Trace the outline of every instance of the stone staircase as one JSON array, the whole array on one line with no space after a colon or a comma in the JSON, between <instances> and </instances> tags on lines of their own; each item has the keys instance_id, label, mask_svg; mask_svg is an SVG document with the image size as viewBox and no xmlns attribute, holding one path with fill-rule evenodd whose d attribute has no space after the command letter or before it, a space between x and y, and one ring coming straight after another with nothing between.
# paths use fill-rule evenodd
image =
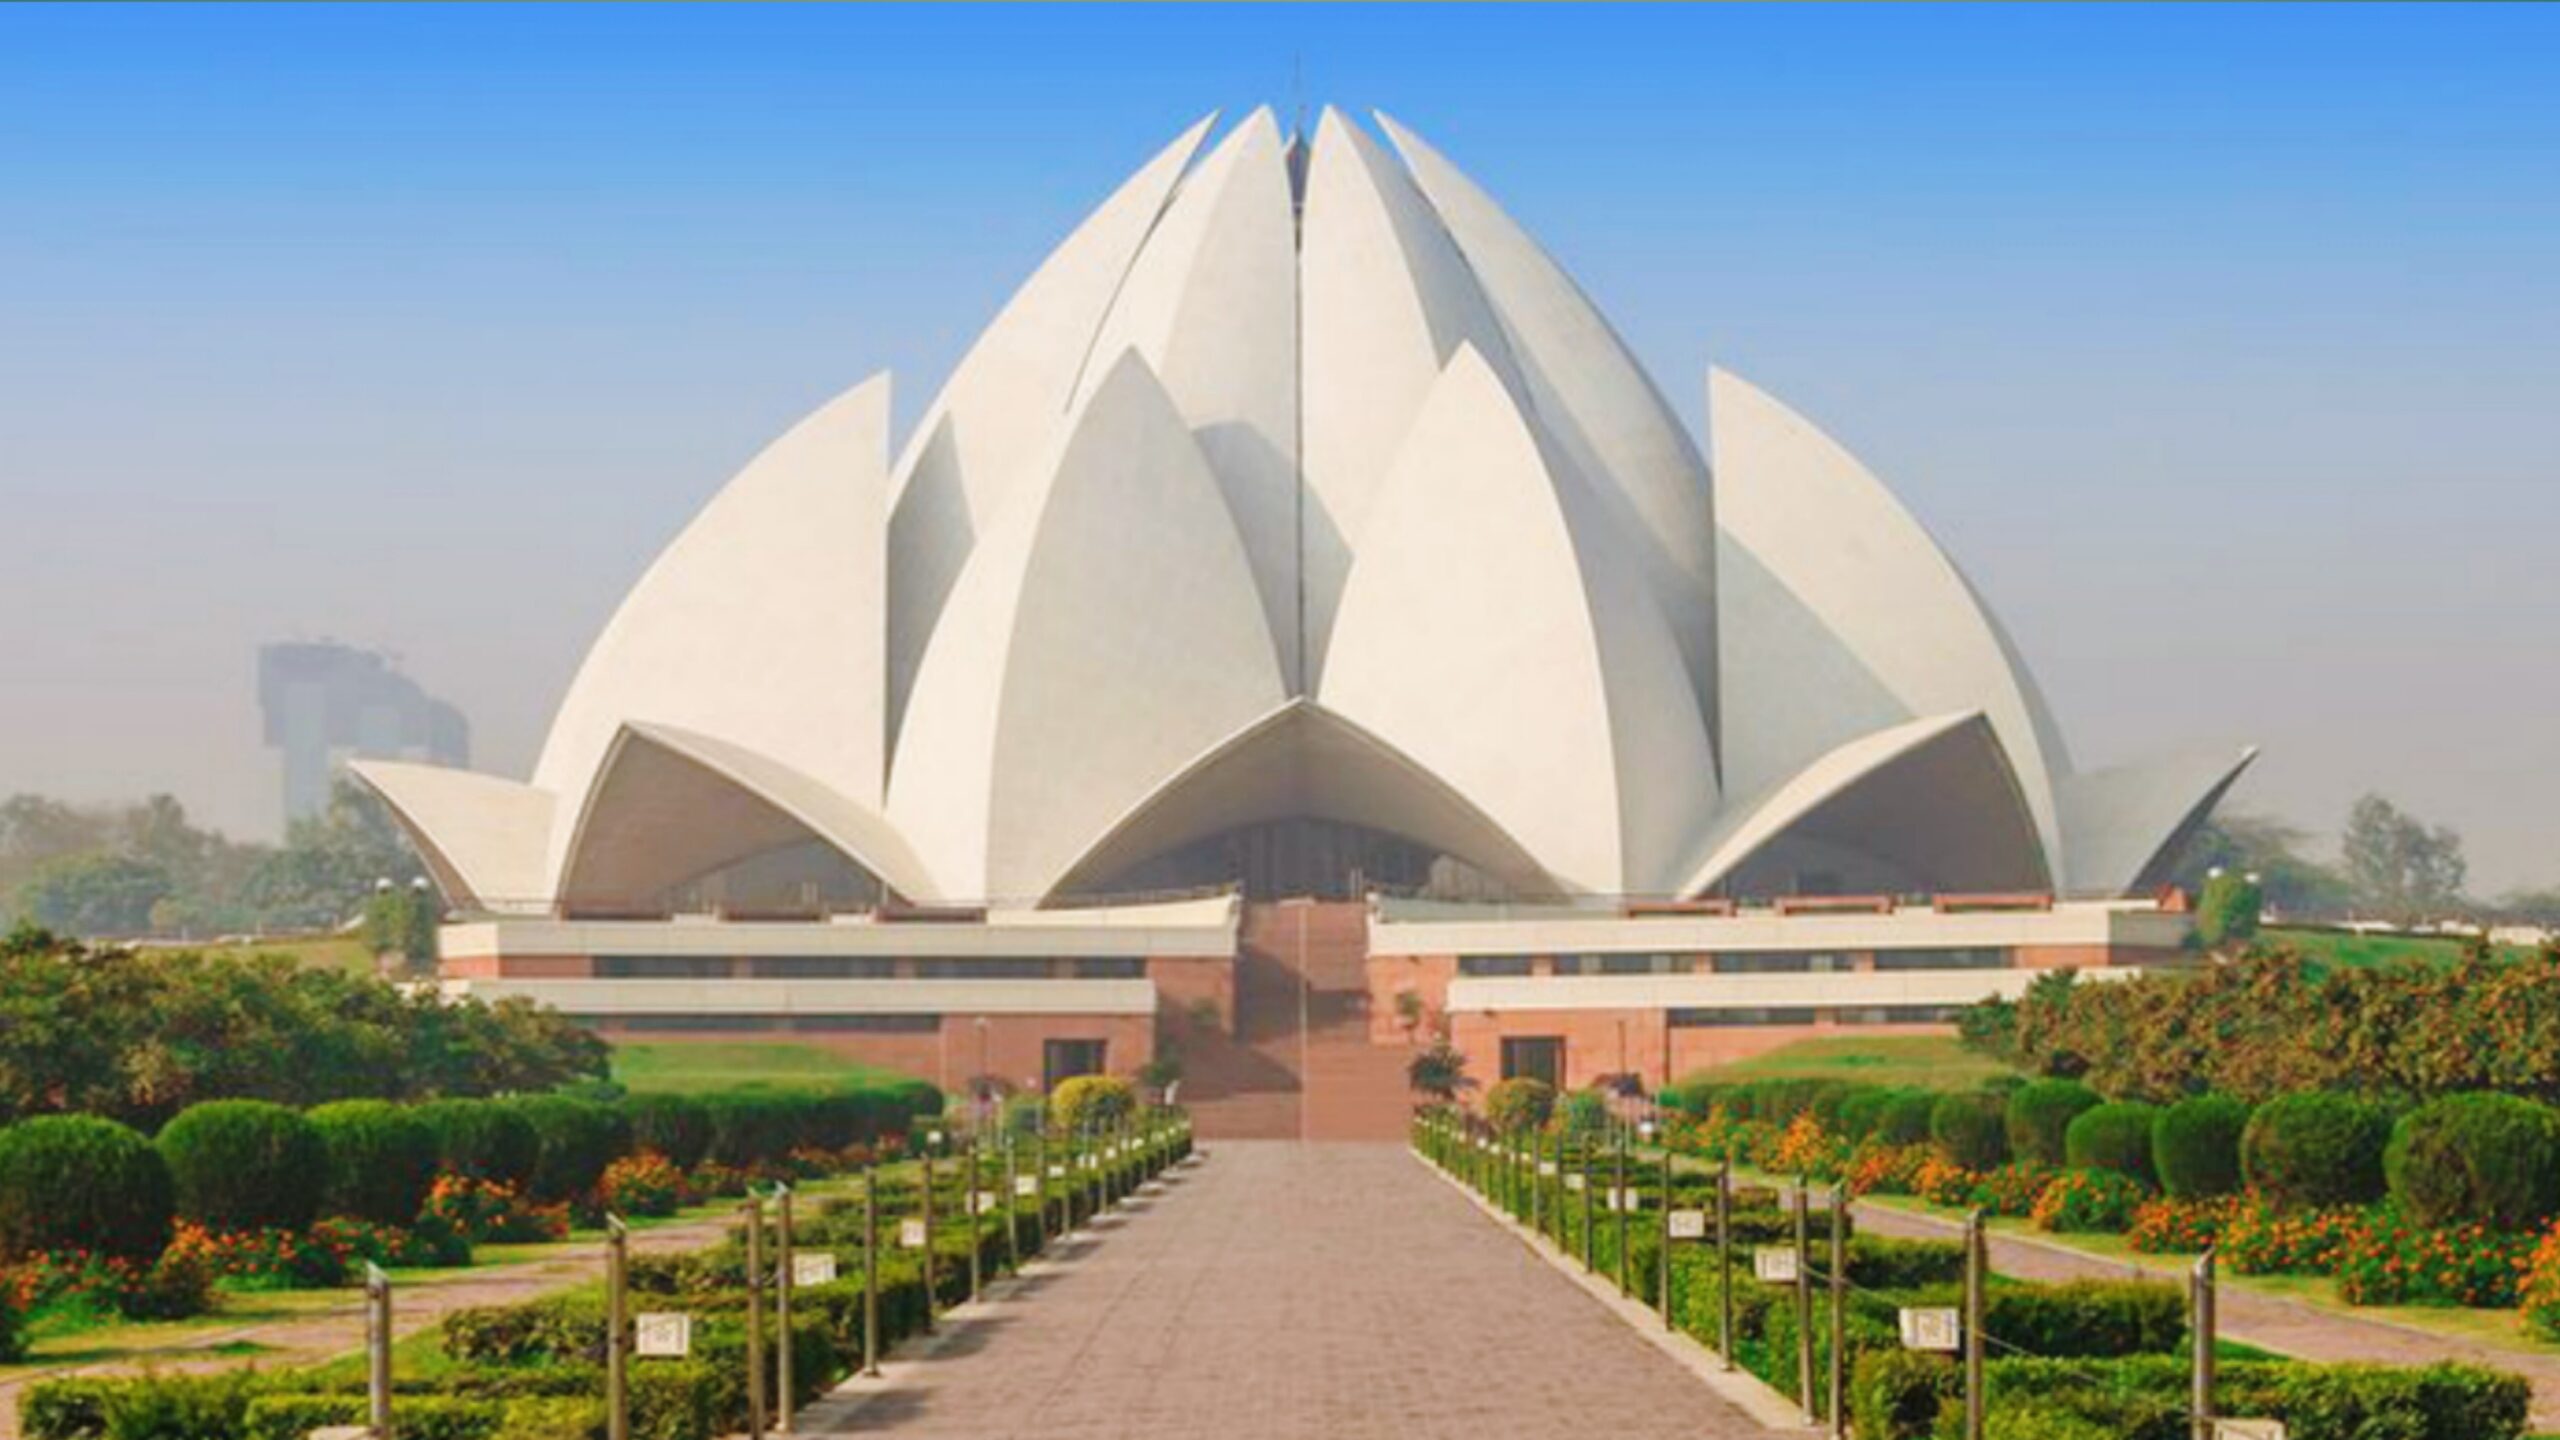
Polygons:
<instances>
[{"instance_id":1,"label":"stone staircase","mask_svg":"<svg viewBox=\"0 0 2560 1440\"><path fill-rule=\"evenodd\" d=\"M1365 904L1299 900L1247 905L1239 941L1236 1033L1231 1036L1193 1036L1186 1041L1183 1099L1202 1138L1285 1138L1395 1142L1404 1139L1410 1108L1403 1046L1375 1046L1368 1037Z\"/></svg>"}]
</instances>

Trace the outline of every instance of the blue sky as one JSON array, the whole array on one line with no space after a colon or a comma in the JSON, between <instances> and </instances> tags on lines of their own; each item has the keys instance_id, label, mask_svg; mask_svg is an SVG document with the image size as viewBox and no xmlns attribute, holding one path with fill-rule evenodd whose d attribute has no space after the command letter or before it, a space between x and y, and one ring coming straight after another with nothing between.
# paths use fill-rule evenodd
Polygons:
<instances>
[{"instance_id":1,"label":"blue sky","mask_svg":"<svg viewBox=\"0 0 2560 1440\"><path fill-rule=\"evenodd\" d=\"M822 396L887 367L912 415L985 317L1084 209L1197 114L1304 102L1394 112L1475 174L1583 280L1695 423L1704 365L1728 364L1811 414L1870 462L1954 551L2018 634L2084 760L2226 735L2269 747L2239 803L2325 829L2368 787L2467 832L2481 889L2560 881L2560 662L2560 404L2560 11L2549 7L1030 8L0 8L0 785L103 799L164 787L234 830L273 826L273 761L257 749L250 657L260 639L321 634L388 648L475 719L483 764L521 773L583 645L650 554L746 455Z\"/></svg>"}]
</instances>

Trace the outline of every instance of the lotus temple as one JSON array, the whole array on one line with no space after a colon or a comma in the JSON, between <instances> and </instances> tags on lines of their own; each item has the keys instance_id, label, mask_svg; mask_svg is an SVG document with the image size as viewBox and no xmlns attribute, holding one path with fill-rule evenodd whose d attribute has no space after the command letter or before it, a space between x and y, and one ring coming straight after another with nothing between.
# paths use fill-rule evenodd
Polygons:
<instances>
[{"instance_id":1,"label":"lotus temple","mask_svg":"<svg viewBox=\"0 0 2560 1440\"><path fill-rule=\"evenodd\" d=\"M1679 400L1659 389L1568 275L1467 176L1401 125L1328 112L1304 135L1265 112L1187 130L1113 191L1011 296L907 435L893 435L888 377L862 381L785 432L713 496L639 579L584 659L528 781L387 761L356 767L407 827L446 897L440 973L452 989L552 1003L614 1038L793 1041L963 1087L986 1076L1019 1088L1176 1054L1203 1133L1402 1136L1406 1056L1445 1033L1481 1082L1511 1074L1647 1084L1814 1034L1941 1030L1957 1008L2063 965L2101 972L2180 963L2192 923L2168 869L2253 752L2216 748L2096 769L2076 765L2017 648L1949 555L1849 451L1772 395L1719 370Z\"/></svg>"}]
</instances>

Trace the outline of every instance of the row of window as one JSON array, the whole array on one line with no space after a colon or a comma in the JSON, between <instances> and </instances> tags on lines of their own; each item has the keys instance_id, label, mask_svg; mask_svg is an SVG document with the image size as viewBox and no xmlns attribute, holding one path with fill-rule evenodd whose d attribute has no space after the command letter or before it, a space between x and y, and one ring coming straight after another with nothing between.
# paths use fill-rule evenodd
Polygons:
<instances>
[{"instance_id":1,"label":"row of window","mask_svg":"<svg viewBox=\"0 0 2560 1440\"><path fill-rule=\"evenodd\" d=\"M1819 1011L1814 1007L1732 1007L1724 1008L1672 1008L1668 1013L1668 1024L1675 1028L1708 1028L1809 1025L1815 1023ZM1890 1005L1861 1007L1839 1007L1832 1010L1833 1022L1842 1025L1940 1024L1953 1023L1962 1007L1949 1005Z\"/></svg>"},{"instance_id":2,"label":"row of window","mask_svg":"<svg viewBox=\"0 0 2560 1440\"><path fill-rule=\"evenodd\" d=\"M884 957L753 957L742 961L723 956L598 956L593 964L597 979L679 979L688 980L746 978L795 980L895 978L897 961ZM1044 958L922 958L911 962L916 979L980 979L1033 980L1058 978L1057 963ZM1067 961L1067 979L1137 979L1145 977L1145 960L1133 957L1084 957Z\"/></svg>"},{"instance_id":3,"label":"row of window","mask_svg":"<svg viewBox=\"0 0 2560 1440\"><path fill-rule=\"evenodd\" d=\"M630 1032L769 1033L870 1033L931 1034L938 1031L943 1017L937 1014L833 1014L757 1015L658 1014L654 1015L572 1016L574 1023L589 1026L606 1025Z\"/></svg>"},{"instance_id":4,"label":"row of window","mask_svg":"<svg viewBox=\"0 0 2560 1440\"><path fill-rule=\"evenodd\" d=\"M1616 953L1553 956L1552 974L1564 975L1847 973L1856 969L1856 957L1846 952L1721 952L1709 954ZM2013 965L2013 953L2003 947L1880 950L1872 953L1873 969L1880 971L1999 969ZM1534 957L1520 955L1462 956L1458 962L1459 974L1471 977L1525 977L1534 973Z\"/></svg>"}]
</instances>

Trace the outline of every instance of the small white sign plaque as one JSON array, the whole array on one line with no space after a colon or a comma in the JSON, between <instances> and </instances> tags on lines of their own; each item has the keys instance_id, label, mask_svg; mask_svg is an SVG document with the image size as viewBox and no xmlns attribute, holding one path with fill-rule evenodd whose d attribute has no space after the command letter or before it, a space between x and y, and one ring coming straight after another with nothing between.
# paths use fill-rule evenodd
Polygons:
<instances>
[{"instance_id":1,"label":"small white sign plaque","mask_svg":"<svg viewBox=\"0 0 2560 1440\"><path fill-rule=\"evenodd\" d=\"M1794 1284L1800 1274L1798 1256L1794 1247L1763 1247L1755 1250L1753 1260L1755 1278L1764 1283L1777 1284Z\"/></svg>"},{"instance_id":2,"label":"small white sign plaque","mask_svg":"<svg viewBox=\"0 0 2560 1440\"><path fill-rule=\"evenodd\" d=\"M1673 1210L1667 1215L1668 1235L1673 1240L1702 1240L1707 1236L1708 1218L1704 1210Z\"/></svg>"},{"instance_id":3,"label":"small white sign plaque","mask_svg":"<svg viewBox=\"0 0 2560 1440\"><path fill-rule=\"evenodd\" d=\"M922 1219L910 1217L900 1220L899 1241L901 1247L909 1249L924 1249L928 1241L927 1223Z\"/></svg>"},{"instance_id":4,"label":"small white sign plaque","mask_svg":"<svg viewBox=\"0 0 2560 1440\"><path fill-rule=\"evenodd\" d=\"M1003 1207L1002 1197L995 1190L979 1190L975 1194L976 1212L981 1215L994 1213Z\"/></svg>"},{"instance_id":5,"label":"small white sign plaque","mask_svg":"<svg viewBox=\"0 0 2560 1440\"><path fill-rule=\"evenodd\" d=\"M1572 1173L1564 1177L1565 1188L1572 1192L1581 1192L1585 1190L1587 1185L1587 1177L1580 1173Z\"/></svg>"},{"instance_id":6,"label":"small white sign plaque","mask_svg":"<svg viewBox=\"0 0 2560 1440\"><path fill-rule=\"evenodd\" d=\"M1917 1351L1952 1353L1962 1349L1962 1330L1961 1311L1952 1307L1903 1307L1897 1311L1902 1348Z\"/></svg>"},{"instance_id":7,"label":"small white sign plaque","mask_svg":"<svg viewBox=\"0 0 2560 1440\"><path fill-rule=\"evenodd\" d=\"M1019 1175L1014 1178L1014 1192L1017 1196L1026 1197L1037 1196L1039 1189L1038 1177L1030 1175Z\"/></svg>"},{"instance_id":8,"label":"small white sign plaque","mask_svg":"<svg viewBox=\"0 0 2560 1440\"><path fill-rule=\"evenodd\" d=\"M811 1287L833 1283L838 1277L837 1259L833 1254L824 1252L810 1253L795 1253L792 1258L791 1276L794 1287Z\"/></svg>"},{"instance_id":9,"label":"small white sign plaque","mask_svg":"<svg viewBox=\"0 0 2560 1440\"><path fill-rule=\"evenodd\" d=\"M634 1354L642 1358L683 1358L689 1355L691 1340L691 1318L687 1313L651 1312L634 1316Z\"/></svg>"},{"instance_id":10,"label":"small white sign plaque","mask_svg":"<svg viewBox=\"0 0 2560 1440\"><path fill-rule=\"evenodd\" d=\"M1559 1167L1556 1161L1550 1160L1539 1161L1538 1172L1542 1178L1552 1177L1558 1174Z\"/></svg>"},{"instance_id":11,"label":"small white sign plaque","mask_svg":"<svg viewBox=\"0 0 2560 1440\"><path fill-rule=\"evenodd\" d=\"M2213 1423L2214 1440L2288 1440L2286 1424L2279 1419L2216 1419Z\"/></svg>"},{"instance_id":12,"label":"small white sign plaque","mask_svg":"<svg viewBox=\"0 0 2560 1440\"><path fill-rule=\"evenodd\" d=\"M1067 1173L1064 1163L1052 1163L1048 1168L1049 1177L1053 1179L1064 1179Z\"/></svg>"}]
</instances>

